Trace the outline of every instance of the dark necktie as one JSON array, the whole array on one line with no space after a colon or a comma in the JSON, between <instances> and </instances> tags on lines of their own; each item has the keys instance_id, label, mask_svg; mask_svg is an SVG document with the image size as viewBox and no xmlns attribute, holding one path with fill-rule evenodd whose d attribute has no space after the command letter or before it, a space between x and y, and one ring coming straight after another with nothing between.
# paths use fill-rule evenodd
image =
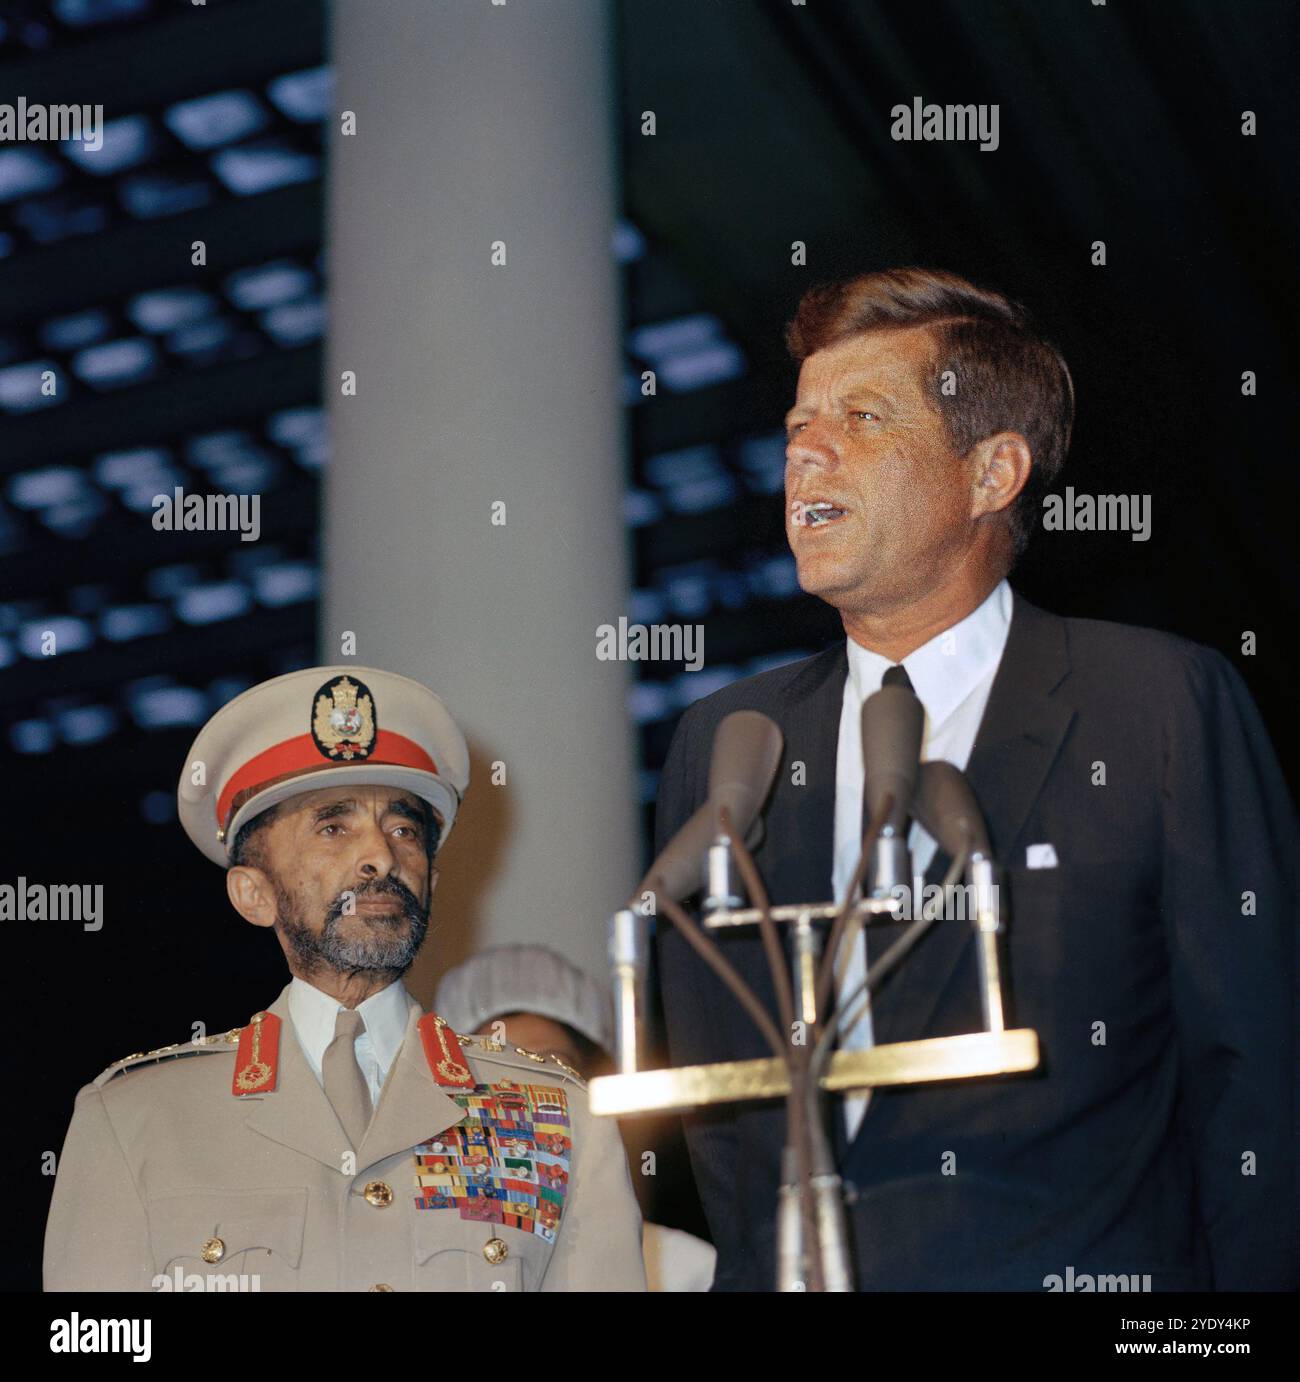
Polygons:
<instances>
[{"instance_id":1,"label":"dark necktie","mask_svg":"<svg viewBox=\"0 0 1300 1382\"><path fill-rule=\"evenodd\" d=\"M908 690L914 690L910 678L903 664L895 664L886 669L882 678L882 686L901 686Z\"/></svg>"}]
</instances>

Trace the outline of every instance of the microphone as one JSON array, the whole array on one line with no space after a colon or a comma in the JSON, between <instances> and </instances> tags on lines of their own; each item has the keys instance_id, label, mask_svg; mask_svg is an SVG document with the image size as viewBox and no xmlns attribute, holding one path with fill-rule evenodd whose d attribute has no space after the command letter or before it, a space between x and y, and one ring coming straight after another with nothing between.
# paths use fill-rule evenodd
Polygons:
<instances>
[{"instance_id":1,"label":"microphone","mask_svg":"<svg viewBox=\"0 0 1300 1382\"><path fill-rule=\"evenodd\" d=\"M762 837L759 812L772 786L783 750L783 736L776 722L759 712L746 710L731 713L719 724L713 742L708 781L708 803L716 823L723 808L728 808L734 834L745 842L747 848L754 848ZM751 838L750 826L757 824Z\"/></svg>"},{"instance_id":2,"label":"microphone","mask_svg":"<svg viewBox=\"0 0 1300 1382\"><path fill-rule=\"evenodd\" d=\"M967 777L951 763L935 760L922 765L913 805L917 819L952 859L967 851L966 878L974 903L977 964L985 1029L995 1033L1005 1030L997 938L1003 929L1000 914L996 864L993 859L986 825Z\"/></svg>"},{"instance_id":3,"label":"microphone","mask_svg":"<svg viewBox=\"0 0 1300 1382\"><path fill-rule=\"evenodd\" d=\"M628 903L608 922L608 955L615 986L615 1042L619 1071L630 1074L639 1064L636 1040L648 954L647 917L641 902L646 893L662 895L678 903L700 887L702 864L705 869L706 907L739 906L742 902L731 876L730 849L717 845L721 809L729 810L734 834L742 839L754 824L774 781L783 746L782 732L772 720L756 711L737 711L724 718L715 732L710 761L707 799L677 831L651 865ZM759 821L752 846L762 829Z\"/></svg>"},{"instance_id":4,"label":"microphone","mask_svg":"<svg viewBox=\"0 0 1300 1382\"><path fill-rule=\"evenodd\" d=\"M912 804L913 812L920 823L950 857L955 858L965 849L969 849L972 858L990 855L990 850L986 827L973 792L965 775L950 762L934 760L921 765Z\"/></svg>"},{"instance_id":5,"label":"microphone","mask_svg":"<svg viewBox=\"0 0 1300 1382\"><path fill-rule=\"evenodd\" d=\"M677 831L652 864L636 889L632 899L634 905L646 891L658 891L674 901L680 901L699 887L701 862L716 833L715 813L707 800Z\"/></svg>"},{"instance_id":6,"label":"microphone","mask_svg":"<svg viewBox=\"0 0 1300 1382\"><path fill-rule=\"evenodd\" d=\"M768 717L756 711L735 711L719 724L713 743L709 772L709 792L706 804L713 832L704 858L705 913L740 908L745 901L729 843L721 836L721 815L724 808L729 813L732 837L744 842L747 849L755 849L763 833L759 810L769 794L780 761L784 739L778 726Z\"/></svg>"},{"instance_id":7,"label":"microphone","mask_svg":"<svg viewBox=\"0 0 1300 1382\"><path fill-rule=\"evenodd\" d=\"M709 768L707 800L678 830L651 865L634 894L633 903L643 893L652 889L652 879L658 879L658 891L679 902L699 886L701 863L718 834L720 809L728 808L736 835L744 838L754 824L776 776L784 741L779 727L769 718L755 711L737 711L724 718L715 732ZM745 844L751 849L760 837L761 821Z\"/></svg>"},{"instance_id":8,"label":"microphone","mask_svg":"<svg viewBox=\"0 0 1300 1382\"><path fill-rule=\"evenodd\" d=\"M892 806L874 843L866 881L867 895L887 896L900 884L910 890L912 884L906 822L917 780L924 720L923 706L910 687L888 684L866 699L861 710L861 736L864 772L864 822L874 820L887 795L892 796Z\"/></svg>"}]
</instances>

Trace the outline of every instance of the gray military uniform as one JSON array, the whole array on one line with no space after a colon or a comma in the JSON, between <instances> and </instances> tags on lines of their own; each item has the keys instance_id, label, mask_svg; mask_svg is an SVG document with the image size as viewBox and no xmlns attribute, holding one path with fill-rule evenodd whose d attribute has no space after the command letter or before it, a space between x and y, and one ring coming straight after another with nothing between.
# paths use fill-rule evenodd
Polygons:
<instances>
[{"instance_id":1,"label":"gray military uniform","mask_svg":"<svg viewBox=\"0 0 1300 1382\"><path fill-rule=\"evenodd\" d=\"M617 1125L589 1114L584 1085L567 1067L478 1038L462 1039L458 1054L476 1082L458 1098L434 1079L417 1026L422 1010L411 996L406 1035L353 1164L347 1137L295 1036L285 989L268 1011L282 1020L275 1091L236 1096L232 1091L238 1031L119 1062L80 1091L58 1168L45 1242L44 1275L46 1290L644 1290L641 1222ZM567 1168L533 1159L524 1142L513 1148L467 1145L462 1133L500 1096L523 1108L563 1108L568 1120ZM535 1203L538 1179L564 1191L557 1221L501 1216L466 1185L502 1185L486 1197Z\"/></svg>"}]
</instances>

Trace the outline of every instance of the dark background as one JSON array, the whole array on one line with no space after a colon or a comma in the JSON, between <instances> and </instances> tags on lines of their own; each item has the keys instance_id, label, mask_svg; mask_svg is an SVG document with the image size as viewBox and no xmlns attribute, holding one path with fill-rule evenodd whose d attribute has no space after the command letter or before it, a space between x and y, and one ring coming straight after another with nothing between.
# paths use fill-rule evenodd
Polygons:
<instances>
[{"instance_id":1,"label":"dark background","mask_svg":"<svg viewBox=\"0 0 1300 1382\"><path fill-rule=\"evenodd\" d=\"M1079 414L1062 487L1151 496L1152 535L1040 533L1012 581L1045 608L1174 631L1225 652L1252 687L1294 791L1299 770L1291 665L1297 618L1295 569L1296 5L1275 0L1111 3L787 3L783 0L624 0L617 15L624 185L618 252L627 292L628 530L636 566L628 617L704 623L707 663L692 677L644 662L631 708L641 741L647 831L657 771L681 707L725 681L825 645L838 631L828 610L798 595L782 531L780 424L795 383L780 329L812 281L906 262L945 266L1023 298L1062 347L1075 377ZM69 924L9 923L13 1017L7 1287L35 1288L50 1181L39 1174L41 1153L60 1148L76 1089L121 1055L242 1023L285 982L279 949L229 911L219 876L175 824L175 775L198 724L237 689L315 660L318 491L329 454L319 379L328 285L322 268L324 103L315 73L329 64L325 8L316 0L210 0L204 11L167 0L4 0L0 5L0 100L103 102L107 119L125 118L120 169L91 175L54 146L0 145L0 729L9 818L0 881L103 883L106 924L96 935ZM246 546L226 534L156 534L139 494L199 489L288 492L293 520ZM1000 105L1000 147L891 141L889 107L912 100ZM24 401L22 366L52 361L68 384L55 407ZM655 1217L690 1228L697 1210L671 1174L660 1178ZM249 99L177 120L177 104L227 91ZM660 373L660 396L640 401L631 385L647 365ZM33 639L59 628L60 655L42 658ZM210 242L207 270L189 266L191 239ZM808 244L808 268L789 264L794 240ZM639 134L643 110L659 117L654 139ZM1241 396L1242 371L1256 372L1258 396ZM1241 136L1244 110L1257 113L1258 135ZM1106 242L1107 266L1090 265L1093 241ZM3 156L39 149L37 165Z\"/></svg>"}]
</instances>

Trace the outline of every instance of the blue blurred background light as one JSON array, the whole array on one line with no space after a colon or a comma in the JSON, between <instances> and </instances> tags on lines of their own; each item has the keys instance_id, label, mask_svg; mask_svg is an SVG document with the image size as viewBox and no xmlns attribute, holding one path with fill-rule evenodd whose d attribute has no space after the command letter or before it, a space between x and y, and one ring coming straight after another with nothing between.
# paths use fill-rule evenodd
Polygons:
<instances>
[{"instance_id":1,"label":"blue blurred background light","mask_svg":"<svg viewBox=\"0 0 1300 1382\"><path fill-rule=\"evenodd\" d=\"M181 286L136 294L127 304L127 315L140 330L157 334L173 331L212 316L220 308L217 300L209 293L199 288Z\"/></svg>"},{"instance_id":2,"label":"blue blurred background light","mask_svg":"<svg viewBox=\"0 0 1300 1382\"><path fill-rule=\"evenodd\" d=\"M64 173L58 162L40 148L29 146L7 147L0 146L0 204L55 188L64 180Z\"/></svg>"},{"instance_id":3,"label":"blue blurred background light","mask_svg":"<svg viewBox=\"0 0 1300 1382\"><path fill-rule=\"evenodd\" d=\"M31 621L21 626L17 641L20 652L29 659L48 659L86 650L94 644L94 637L91 625L87 620L66 616L57 616Z\"/></svg>"},{"instance_id":4,"label":"blue blurred background light","mask_svg":"<svg viewBox=\"0 0 1300 1382\"><path fill-rule=\"evenodd\" d=\"M209 702L203 692L193 687L163 684L144 684L128 689L128 701L132 717L140 728L155 729L200 725L209 714Z\"/></svg>"},{"instance_id":5,"label":"blue blurred background light","mask_svg":"<svg viewBox=\"0 0 1300 1382\"><path fill-rule=\"evenodd\" d=\"M57 725L60 736L69 745L86 745L100 742L114 732L118 725L118 715L111 707L103 705L87 705L66 710L57 715Z\"/></svg>"},{"instance_id":6,"label":"blue blurred background light","mask_svg":"<svg viewBox=\"0 0 1300 1382\"><path fill-rule=\"evenodd\" d=\"M55 733L53 727L48 721L40 719L25 719L13 723L9 735L11 745L18 754L31 755L51 753L55 745Z\"/></svg>"},{"instance_id":7,"label":"blue blurred background light","mask_svg":"<svg viewBox=\"0 0 1300 1382\"><path fill-rule=\"evenodd\" d=\"M151 9L153 0L52 0L51 8L55 16L64 24L79 28L113 24L140 17Z\"/></svg>"},{"instance_id":8,"label":"blue blurred background light","mask_svg":"<svg viewBox=\"0 0 1300 1382\"><path fill-rule=\"evenodd\" d=\"M87 481L83 473L74 468L66 466L51 466L13 476L8 487L8 501L20 509L35 510L73 501L84 493Z\"/></svg>"},{"instance_id":9,"label":"blue blurred background light","mask_svg":"<svg viewBox=\"0 0 1300 1382\"><path fill-rule=\"evenodd\" d=\"M170 131L192 150L208 150L246 138L263 130L268 122L267 111L250 91L235 90L215 93L176 103L164 112L163 119Z\"/></svg>"},{"instance_id":10,"label":"blue blurred background light","mask_svg":"<svg viewBox=\"0 0 1300 1382\"><path fill-rule=\"evenodd\" d=\"M88 309L47 321L40 328L40 343L49 350L70 351L101 341L114 329L111 314L101 309Z\"/></svg>"},{"instance_id":11,"label":"blue blurred background light","mask_svg":"<svg viewBox=\"0 0 1300 1382\"><path fill-rule=\"evenodd\" d=\"M327 319L325 302L318 297L310 300L285 304L275 307L264 313L260 319L262 327L277 344L284 347L298 346L320 338L324 333Z\"/></svg>"},{"instance_id":12,"label":"blue blurred background light","mask_svg":"<svg viewBox=\"0 0 1300 1382\"><path fill-rule=\"evenodd\" d=\"M285 74L274 79L267 85L267 95L275 107L288 118L299 123L318 123L324 120L332 109L334 97L334 82L332 69L327 66L319 66L311 69Z\"/></svg>"},{"instance_id":13,"label":"blue blurred background light","mask_svg":"<svg viewBox=\"0 0 1300 1382\"><path fill-rule=\"evenodd\" d=\"M687 392L714 386L739 377L744 374L746 366L743 354L737 346L729 342L718 342L693 351L685 352L665 358L660 362L658 372L665 386L672 391Z\"/></svg>"},{"instance_id":14,"label":"blue blurred background light","mask_svg":"<svg viewBox=\"0 0 1300 1382\"><path fill-rule=\"evenodd\" d=\"M321 163L318 155L297 150L283 140L270 139L223 150L213 155L211 161L212 170L230 191L240 196L255 196L281 187L316 179L321 175Z\"/></svg>"},{"instance_id":15,"label":"blue blurred background light","mask_svg":"<svg viewBox=\"0 0 1300 1382\"><path fill-rule=\"evenodd\" d=\"M259 311L297 300L313 293L316 287L316 280L313 272L293 260L283 259L239 270L227 277L223 285L224 291L232 304L242 310L251 312Z\"/></svg>"},{"instance_id":16,"label":"blue blurred background light","mask_svg":"<svg viewBox=\"0 0 1300 1382\"><path fill-rule=\"evenodd\" d=\"M699 313L638 327L629 334L629 344L633 353L656 364L684 353L692 353L717 342L724 335L722 323L712 314Z\"/></svg>"},{"instance_id":17,"label":"blue blurred background light","mask_svg":"<svg viewBox=\"0 0 1300 1382\"><path fill-rule=\"evenodd\" d=\"M105 177L137 166L149 160L156 152L158 139L148 118L142 115L133 115L105 122L102 127L102 145L97 149L88 148L84 140L65 140L61 146L62 154L84 171L98 177Z\"/></svg>"},{"instance_id":18,"label":"blue blurred background light","mask_svg":"<svg viewBox=\"0 0 1300 1382\"><path fill-rule=\"evenodd\" d=\"M252 596L248 587L240 581L222 581L198 585L180 591L176 598L175 609L178 618L187 625L206 625L239 617L248 613L252 606Z\"/></svg>"},{"instance_id":19,"label":"blue blurred background light","mask_svg":"<svg viewBox=\"0 0 1300 1382\"><path fill-rule=\"evenodd\" d=\"M130 215L142 220L149 220L176 215L208 205L214 198L214 189L211 181L203 170L187 167L179 170L144 169L121 178L117 184L117 193L122 206Z\"/></svg>"},{"instance_id":20,"label":"blue blurred background light","mask_svg":"<svg viewBox=\"0 0 1300 1382\"><path fill-rule=\"evenodd\" d=\"M65 400L68 385L55 361L45 358L9 366L0 370L0 408L16 413L27 412L46 407L56 406ZM53 392L46 391L47 375L53 376Z\"/></svg>"},{"instance_id":21,"label":"blue blurred background light","mask_svg":"<svg viewBox=\"0 0 1300 1382\"><path fill-rule=\"evenodd\" d=\"M152 376L159 364L155 344L148 337L128 337L86 348L73 356L72 369L77 376L92 387L100 389L120 388L140 382Z\"/></svg>"},{"instance_id":22,"label":"blue blurred background light","mask_svg":"<svg viewBox=\"0 0 1300 1382\"><path fill-rule=\"evenodd\" d=\"M101 617L99 627L100 636L110 643L125 643L139 638L153 636L166 632L171 625L170 613L164 605L150 603L119 606L106 610Z\"/></svg>"}]
</instances>

